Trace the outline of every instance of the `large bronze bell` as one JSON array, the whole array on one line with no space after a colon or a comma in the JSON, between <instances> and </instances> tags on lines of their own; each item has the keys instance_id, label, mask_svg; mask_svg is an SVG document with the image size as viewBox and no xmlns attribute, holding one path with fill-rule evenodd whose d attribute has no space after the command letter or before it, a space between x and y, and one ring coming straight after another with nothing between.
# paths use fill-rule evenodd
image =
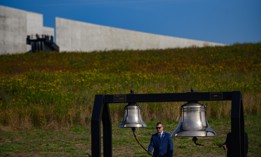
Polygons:
<instances>
[{"instance_id":1,"label":"large bronze bell","mask_svg":"<svg viewBox=\"0 0 261 157\"><path fill-rule=\"evenodd\" d=\"M179 119L178 127L172 132L172 136L185 136L189 137L206 136L214 136L216 135L215 131L211 128L207 121L206 114L206 105L204 105L194 102L190 102L181 106L181 116Z\"/></svg>"},{"instance_id":2,"label":"large bronze bell","mask_svg":"<svg viewBox=\"0 0 261 157\"><path fill-rule=\"evenodd\" d=\"M121 128L130 128L145 127L147 126L143 120L140 113L140 106L139 106L134 103L130 104L129 103L126 107L125 105L124 111L125 109L124 114L124 116L119 126Z\"/></svg>"}]
</instances>

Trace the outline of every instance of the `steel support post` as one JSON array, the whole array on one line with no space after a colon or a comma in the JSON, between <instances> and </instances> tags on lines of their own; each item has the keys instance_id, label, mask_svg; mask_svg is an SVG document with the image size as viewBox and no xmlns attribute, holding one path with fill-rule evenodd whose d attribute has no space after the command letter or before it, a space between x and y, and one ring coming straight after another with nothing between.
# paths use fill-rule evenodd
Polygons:
<instances>
[{"instance_id":1,"label":"steel support post","mask_svg":"<svg viewBox=\"0 0 261 157\"><path fill-rule=\"evenodd\" d=\"M245 157L247 153L246 143L248 143L245 138L244 121L243 107L242 96L240 92L233 92L232 98L231 115L231 135L232 139L231 152L232 153L231 156L236 157Z\"/></svg>"},{"instance_id":2,"label":"steel support post","mask_svg":"<svg viewBox=\"0 0 261 157\"><path fill-rule=\"evenodd\" d=\"M96 95L95 98L92 115L91 124L91 141L92 141L91 145L92 153L92 157L100 157L101 155L101 123L101 119L103 112L104 105L103 102L103 95Z\"/></svg>"}]
</instances>

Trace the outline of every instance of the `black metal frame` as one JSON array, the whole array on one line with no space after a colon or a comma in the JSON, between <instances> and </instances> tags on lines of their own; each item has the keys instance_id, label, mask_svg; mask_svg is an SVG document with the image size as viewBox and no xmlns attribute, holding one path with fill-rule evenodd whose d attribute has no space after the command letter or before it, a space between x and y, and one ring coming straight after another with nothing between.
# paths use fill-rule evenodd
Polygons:
<instances>
[{"instance_id":1,"label":"black metal frame","mask_svg":"<svg viewBox=\"0 0 261 157\"><path fill-rule=\"evenodd\" d=\"M112 157L112 128L110 115L109 104L112 103L125 103L148 102L170 102L193 101L219 101L230 100L232 101L231 112L231 130L232 144L231 148L232 156L243 157L246 153L245 142L247 145L247 141L245 141L244 136L245 131L244 128L244 122L243 105L241 92L237 91L231 92L200 92L178 93L150 94L127 94L105 95L96 95L95 98L91 122L91 141L92 157L101 157L101 120L103 125L103 153L105 157Z\"/></svg>"}]
</instances>

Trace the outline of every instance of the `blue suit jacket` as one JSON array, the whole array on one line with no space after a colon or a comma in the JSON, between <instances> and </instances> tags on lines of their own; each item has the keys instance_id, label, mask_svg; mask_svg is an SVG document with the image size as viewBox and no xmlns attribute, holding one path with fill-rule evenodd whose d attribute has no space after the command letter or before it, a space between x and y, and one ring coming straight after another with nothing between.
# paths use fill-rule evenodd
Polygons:
<instances>
[{"instance_id":1,"label":"blue suit jacket","mask_svg":"<svg viewBox=\"0 0 261 157\"><path fill-rule=\"evenodd\" d=\"M154 148L153 157L172 157L173 155L173 142L171 137L169 133L163 132L162 138L159 137L158 133L152 135L151 138L150 143L148 147L148 152L152 153L152 152Z\"/></svg>"}]
</instances>

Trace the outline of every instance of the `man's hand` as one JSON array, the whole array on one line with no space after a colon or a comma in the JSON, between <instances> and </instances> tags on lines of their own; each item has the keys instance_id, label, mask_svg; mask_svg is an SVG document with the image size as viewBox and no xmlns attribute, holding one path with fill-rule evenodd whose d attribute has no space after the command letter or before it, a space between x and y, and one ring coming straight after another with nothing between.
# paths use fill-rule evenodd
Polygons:
<instances>
[{"instance_id":1,"label":"man's hand","mask_svg":"<svg viewBox=\"0 0 261 157\"><path fill-rule=\"evenodd\" d=\"M224 150L227 150L227 146L225 144L222 146Z\"/></svg>"}]
</instances>

